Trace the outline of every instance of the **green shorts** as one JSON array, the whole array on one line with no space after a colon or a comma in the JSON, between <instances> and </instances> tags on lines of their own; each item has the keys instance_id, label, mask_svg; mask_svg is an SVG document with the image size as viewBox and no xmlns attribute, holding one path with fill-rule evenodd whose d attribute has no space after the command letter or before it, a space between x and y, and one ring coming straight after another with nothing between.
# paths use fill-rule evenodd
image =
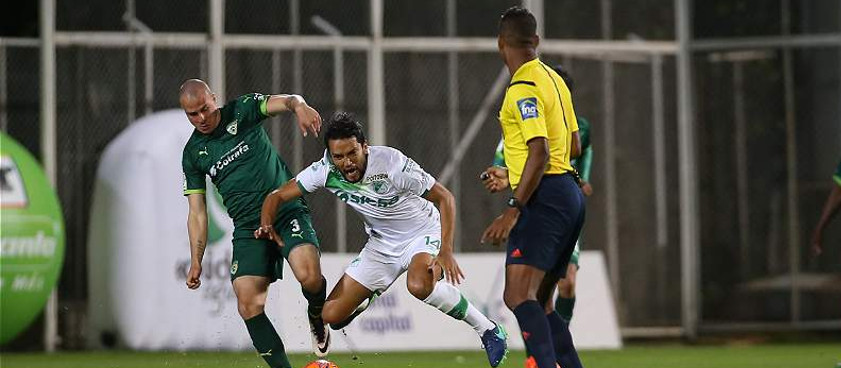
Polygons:
<instances>
[{"instance_id":1,"label":"green shorts","mask_svg":"<svg viewBox=\"0 0 841 368\"><path fill-rule=\"evenodd\" d=\"M252 237L238 237L233 239L233 252L231 268L231 282L238 277L247 275L268 277L270 283L282 278L283 264L283 258L287 258L292 249L303 244L311 244L320 249L316 233L312 225L312 221L308 211L299 209L281 215L273 226L284 242L284 247L279 247L271 241L264 239L256 239ZM256 228L251 230L252 234Z\"/></svg>"}]
</instances>

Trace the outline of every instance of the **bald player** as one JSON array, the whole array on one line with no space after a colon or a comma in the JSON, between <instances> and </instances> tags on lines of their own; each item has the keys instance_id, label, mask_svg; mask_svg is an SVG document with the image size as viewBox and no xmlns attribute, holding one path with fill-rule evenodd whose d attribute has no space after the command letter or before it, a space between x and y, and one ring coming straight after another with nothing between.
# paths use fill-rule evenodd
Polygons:
<instances>
[{"instance_id":1,"label":"bald player","mask_svg":"<svg viewBox=\"0 0 841 368\"><path fill-rule=\"evenodd\" d=\"M308 318L313 336L313 348L318 357L326 356L331 339L321 317L326 294L326 281L321 273L319 244L306 203L303 199L290 202L279 208L273 225L285 246L281 247L265 239L254 239L252 234L260 226L260 215L263 199L272 190L293 178L292 173L273 147L261 123L265 118L284 112L294 112L298 126L304 137L310 132L317 136L321 126L321 116L298 95L264 95L256 93L243 95L219 107L215 95L204 81L190 78L180 88L180 104L195 129L183 150L182 165L184 176L183 192L189 202L188 229L191 252L191 264L185 283L190 290L201 286L202 260L207 243L206 176L211 177L234 224L231 281L238 303L238 312L244 321L255 348L271 368L291 368L283 343L264 311L269 285L282 276L283 258L287 260L308 302Z\"/></svg>"}]
</instances>

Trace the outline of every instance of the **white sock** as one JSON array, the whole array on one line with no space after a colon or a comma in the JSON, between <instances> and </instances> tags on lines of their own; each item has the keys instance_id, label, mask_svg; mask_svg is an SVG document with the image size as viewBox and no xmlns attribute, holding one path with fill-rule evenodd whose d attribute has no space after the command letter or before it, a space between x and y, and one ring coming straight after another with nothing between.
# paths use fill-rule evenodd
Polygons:
<instances>
[{"instance_id":1,"label":"white sock","mask_svg":"<svg viewBox=\"0 0 841 368\"><path fill-rule=\"evenodd\" d=\"M432 292L423 302L430 305L458 320L462 320L469 324L480 336L486 331L495 327L494 323L492 322L466 299L461 294L457 288L448 282L442 281L437 282Z\"/></svg>"}]
</instances>

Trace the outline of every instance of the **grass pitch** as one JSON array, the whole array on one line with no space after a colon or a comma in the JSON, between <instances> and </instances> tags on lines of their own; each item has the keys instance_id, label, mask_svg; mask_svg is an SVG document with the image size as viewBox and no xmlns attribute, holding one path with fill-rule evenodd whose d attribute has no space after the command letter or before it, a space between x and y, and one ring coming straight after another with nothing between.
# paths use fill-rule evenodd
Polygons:
<instances>
[{"instance_id":1,"label":"grass pitch","mask_svg":"<svg viewBox=\"0 0 841 368\"><path fill-rule=\"evenodd\" d=\"M834 343L694 346L678 345L631 345L620 351L583 351L579 354L586 368L835 368L841 361L841 342ZM50 355L38 353L3 353L0 357L0 365L4 368L183 368L191 367L212 368L265 368L263 361L254 353L208 353L204 352L170 353L158 353L115 351L106 352L58 353ZM342 368L388 368L401 367L424 368L489 368L483 351L475 351L388 353L361 353L357 360L348 354L333 354L330 358ZM524 358L523 351L513 351L501 367L522 367ZM302 367L315 357L303 355L291 355L293 367Z\"/></svg>"}]
</instances>

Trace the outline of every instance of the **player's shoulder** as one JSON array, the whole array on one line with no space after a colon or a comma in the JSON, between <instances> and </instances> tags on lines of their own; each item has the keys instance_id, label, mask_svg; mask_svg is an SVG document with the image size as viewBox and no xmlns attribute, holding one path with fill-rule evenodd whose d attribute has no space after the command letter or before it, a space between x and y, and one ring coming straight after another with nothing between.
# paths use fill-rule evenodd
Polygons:
<instances>
[{"instance_id":1,"label":"player's shoulder","mask_svg":"<svg viewBox=\"0 0 841 368\"><path fill-rule=\"evenodd\" d=\"M185 143L183 149L184 154L186 155L187 153L192 151L192 149L198 145L200 140L202 140L201 134L196 130L193 130L193 132Z\"/></svg>"},{"instance_id":2,"label":"player's shoulder","mask_svg":"<svg viewBox=\"0 0 841 368\"><path fill-rule=\"evenodd\" d=\"M540 91L540 86L546 83L551 83L545 74L537 73L533 66L527 70L518 72L508 85L507 95L515 99L519 99L525 97L535 97L539 98L541 95Z\"/></svg>"},{"instance_id":3,"label":"player's shoulder","mask_svg":"<svg viewBox=\"0 0 841 368\"><path fill-rule=\"evenodd\" d=\"M406 165L408 161L411 161L403 152L396 148L387 146L369 146L369 168L386 172L397 173L401 171Z\"/></svg>"},{"instance_id":4,"label":"player's shoulder","mask_svg":"<svg viewBox=\"0 0 841 368\"><path fill-rule=\"evenodd\" d=\"M313 171L330 171L333 167L332 162L329 155L329 153L325 148L323 155L319 160L315 161L310 165L309 169Z\"/></svg>"},{"instance_id":5,"label":"player's shoulder","mask_svg":"<svg viewBox=\"0 0 841 368\"><path fill-rule=\"evenodd\" d=\"M250 103L259 102L267 98L268 96L264 94L256 92L244 94L235 98L232 102L243 104Z\"/></svg>"},{"instance_id":6,"label":"player's shoulder","mask_svg":"<svg viewBox=\"0 0 841 368\"><path fill-rule=\"evenodd\" d=\"M241 95L230 101L226 103L225 107L229 107L236 110L245 109L252 109L256 106L258 107L262 104L266 102L269 96L261 93L254 92Z\"/></svg>"},{"instance_id":7,"label":"player's shoulder","mask_svg":"<svg viewBox=\"0 0 841 368\"><path fill-rule=\"evenodd\" d=\"M378 161L386 161L388 162L396 160L402 160L405 156L400 150L393 147L387 146L369 146L369 156L372 157Z\"/></svg>"}]
</instances>

